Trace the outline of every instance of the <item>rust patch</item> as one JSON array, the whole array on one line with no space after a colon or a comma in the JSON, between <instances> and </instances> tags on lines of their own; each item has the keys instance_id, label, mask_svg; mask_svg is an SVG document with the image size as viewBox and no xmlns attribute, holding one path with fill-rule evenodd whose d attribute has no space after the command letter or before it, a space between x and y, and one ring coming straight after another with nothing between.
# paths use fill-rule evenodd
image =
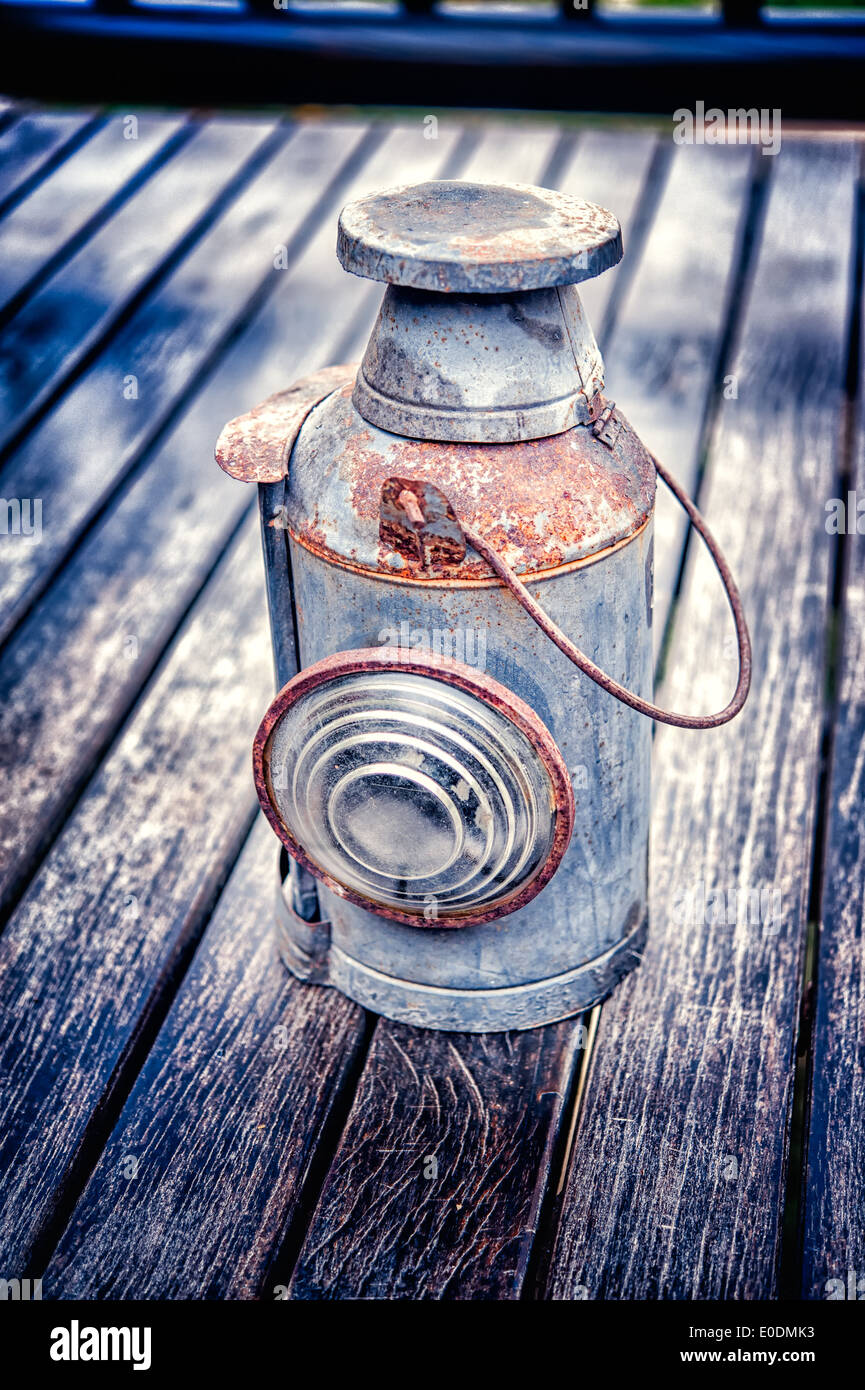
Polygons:
<instances>
[{"instance_id":1,"label":"rust patch","mask_svg":"<svg viewBox=\"0 0 865 1390\"><path fill-rule=\"evenodd\" d=\"M449 567L463 563L467 551L461 528L448 498L434 484L390 476L382 486L380 505L380 540L385 549L394 550L410 562L438 572L442 566Z\"/></svg>"},{"instance_id":2,"label":"rust patch","mask_svg":"<svg viewBox=\"0 0 865 1390\"><path fill-rule=\"evenodd\" d=\"M613 544L640 529L653 506L655 474L651 458L632 430L619 415L622 426L613 448L594 436L592 429L578 426L562 434L507 444L453 443L394 436L386 455L380 448L378 431L347 429L341 435L340 469L349 487L352 513L359 520L374 523L379 531L378 569L393 574L392 553L400 554L414 578L457 577L463 580L487 577L490 569L479 556L452 546L453 533L422 554L414 537L406 535L406 515L395 504L396 493L387 492L387 518L382 517L383 491L393 477L425 496L449 499L452 526L457 516L525 572L555 568L572 561L575 550L591 550L595 536L603 535L604 545ZM292 520L302 540L307 538L307 524ZM321 545L321 516L318 537L308 536L314 545Z\"/></svg>"},{"instance_id":3,"label":"rust patch","mask_svg":"<svg viewBox=\"0 0 865 1390\"><path fill-rule=\"evenodd\" d=\"M215 460L225 472L239 481L261 483L277 482L285 476L292 446L304 421L314 406L356 374L357 364L343 364L329 367L302 379L286 390L271 396L248 412L225 424L216 445Z\"/></svg>"},{"instance_id":4,"label":"rust patch","mask_svg":"<svg viewBox=\"0 0 865 1390\"><path fill-rule=\"evenodd\" d=\"M501 586L504 582L488 567L479 575L467 575L462 567L448 570L441 566L441 573L407 565L404 572L399 573L383 566L373 571L368 566L336 554L323 542L315 537L314 528L302 534L288 526L288 530L294 542L319 558L342 569L391 584L411 585L417 582L425 583L431 588L483 588ZM648 522L644 521L640 527L609 546L567 563L535 571L523 577L534 585L597 563L634 541L643 534Z\"/></svg>"}]
</instances>

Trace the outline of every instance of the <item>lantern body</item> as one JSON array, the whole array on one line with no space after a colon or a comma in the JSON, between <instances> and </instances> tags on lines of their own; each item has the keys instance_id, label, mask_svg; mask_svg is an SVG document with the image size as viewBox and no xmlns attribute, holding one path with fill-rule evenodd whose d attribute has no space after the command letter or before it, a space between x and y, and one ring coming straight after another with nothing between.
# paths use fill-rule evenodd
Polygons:
<instances>
[{"instance_id":1,"label":"lantern body","mask_svg":"<svg viewBox=\"0 0 865 1390\"><path fill-rule=\"evenodd\" d=\"M539 713L565 758L574 789L577 816L570 843L558 870L540 894L514 914L455 931L408 927L364 910L319 884L320 914L330 922L330 945L325 957L309 963L314 973L373 1011L417 1025L468 1031L529 1027L576 1013L605 995L640 956L647 923L647 855L649 826L651 723L618 703L582 677L499 585L478 586L399 584L341 569L291 541L302 664L309 665L332 652L383 644L445 644L437 634L463 634L463 651ZM652 687L652 643L647 617L647 574L651 571L652 525L650 520L634 539L597 562L549 575L531 588L565 632L580 631L583 649L625 684L648 697ZM301 974L305 963L291 936L305 931L290 913L283 913L279 930L285 956Z\"/></svg>"},{"instance_id":2,"label":"lantern body","mask_svg":"<svg viewBox=\"0 0 865 1390\"><path fill-rule=\"evenodd\" d=\"M235 477L258 479L278 695L256 740L256 775L263 806L286 848L277 889L281 956L296 976L337 988L370 1010L416 1025L463 1032L528 1028L576 1014L600 1000L639 959L647 930L651 723L585 678L532 620L461 533L482 535L507 561L554 622L606 673L646 700L652 693L652 545L655 475L650 455L603 394L603 365L574 283L611 265L622 254L618 225L610 213L540 190L426 184L365 201L342 213L339 255L347 269L389 281L379 318L360 369L334 369L275 398L226 428L216 456Z\"/></svg>"}]
</instances>

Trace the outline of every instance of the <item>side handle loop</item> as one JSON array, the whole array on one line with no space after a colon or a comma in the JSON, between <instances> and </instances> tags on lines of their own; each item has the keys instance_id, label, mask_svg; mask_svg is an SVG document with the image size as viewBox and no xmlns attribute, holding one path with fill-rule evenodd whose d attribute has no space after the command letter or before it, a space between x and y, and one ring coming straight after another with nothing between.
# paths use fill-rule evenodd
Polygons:
<instances>
[{"instance_id":1,"label":"side handle loop","mask_svg":"<svg viewBox=\"0 0 865 1390\"><path fill-rule=\"evenodd\" d=\"M740 596L726 561L700 512L681 487L655 457L651 456L658 474L683 507L695 529L703 538L722 581L735 623L738 647L739 668L737 685L731 701L718 713L702 716L684 715L664 710L629 691L602 670L572 643L532 597L521 580L511 568L487 543L481 535L462 525L463 534L471 546L484 558L529 615L555 644L579 669L599 686L633 709L657 721L685 728L704 729L717 727L730 721L742 709L750 689L752 666L751 642Z\"/></svg>"}]
</instances>

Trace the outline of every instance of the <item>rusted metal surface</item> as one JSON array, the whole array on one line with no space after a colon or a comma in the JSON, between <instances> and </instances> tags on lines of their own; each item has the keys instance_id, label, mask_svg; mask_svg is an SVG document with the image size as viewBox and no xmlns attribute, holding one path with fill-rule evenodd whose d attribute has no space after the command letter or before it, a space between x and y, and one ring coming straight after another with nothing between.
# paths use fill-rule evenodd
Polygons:
<instances>
[{"instance_id":1,"label":"rusted metal surface","mask_svg":"<svg viewBox=\"0 0 865 1390\"><path fill-rule=\"evenodd\" d=\"M415 288L452 293L485 294L538 289L584 281L617 264L623 254L619 220L604 208L553 190L522 184L497 185L445 180L389 189L347 205L340 214L337 254L345 270L367 278Z\"/></svg>"},{"instance_id":2,"label":"rusted metal surface","mask_svg":"<svg viewBox=\"0 0 865 1390\"><path fill-rule=\"evenodd\" d=\"M381 495L380 534L383 546L426 568L430 566L450 566L462 564L466 551L465 539L450 502L441 491L432 484L392 477L385 481Z\"/></svg>"},{"instance_id":3,"label":"rusted metal surface","mask_svg":"<svg viewBox=\"0 0 865 1390\"><path fill-rule=\"evenodd\" d=\"M389 585L409 589L415 587L421 588L431 595L437 590L461 589L476 590L501 588L501 581L488 565L488 575L466 579L460 578L458 569L440 565L420 570L417 565L406 569L404 574L373 572L367 566L357 565L350 561L321 555L330 563L341 570L367 579L373 577ZM637 530L611 545L571 562L532 572L527 578L534 584L540 584L564 575L598 564L628 545L651 525L650 517ZM284 512L270 525L285 529ZM300 547L311 554L318 554L313 547L297 542ZM413 558L417 550L409 545L407 556Z\"/></svg>"},{"instance_id":4,"label":"rusted metal surface","mask_svg":"<svg viewBox=\"0 0 865 1390\"><path fill-rule=\"evenodd\" d=\"M606 402L597 417L593 422L592 431L593 436L599 439L609 447L614 447L621 429L621 419L615 415L615 402Z\"/></svg>"},{"instance_id":5,"label":"rusted metal surface","mask_svg":"<svg viewBox=\"0 0 865 1390\"><path fill-rule=\"evenodd\" d=\"M392 286L387 288L356 382L353 401L360 414L377 427L412 437L460 442L512 442L557 434L594 418L604 384L604 364L575 286L493 295L444 294Z\"/></svg>"},{"instance_id":6,"label":"rusted metal surface","mask_svg":"<svg viewBox=\"0 0 865 1390\"><path fill-rule=\"evenodd\" d=\"M691 729L709 729L725 724L738 714L746 701L751 685L752 661L750 637L739 593L725 559L699 511L668 472L654 459L657 471L687 512L692 523L705 542L722 581L735 623L739 664L736 689L729 703L719 712L702 716L684 715L665 710L629 690L606 673L569 639L532 596L510 567L480 535L468 528L464 528L465 539L484 558L529 615L564 654L586 675L602 689L641 714L660 722Z\"/></svg>"},{"instance_id":7,"label":"rusted metal surface","mask_svg":"<svg viewBox=\"0 0 865 1390\"><path fill-rule=\"evenodd\" d=\"M215 457L220 467L233 478L243 482L266 483L276 482L285 476L292 446L307 416L316 404L338 387L354 376L356 363L328 367L303 379L284 391L274 394L248 412L228 422L223 429L216 444Z\"/></svg>"},{"instance_id":8,"label":"rusted metal surface","mask_svg":"<svg viewBox=\"0 0 865 1390\"><path fill-rule=\"evenodd\" d=\"M253 750L253 776L263 811L288 853L340 897L385 919L422 929L455 929L491 922L516 912L536 897L557 870L570 841L575 815L574 796L566 765L548 729L530 706L494 678L461 662L429 651L402 652L386 648L363 648L336 653L303 670L280 691L268 709L256 735ZM533 876L493 906L425 917L422 911L407 911L373 902L337 881L309 856L281 815L271 775L271 740L278 723L298 700L347 674L389 672L395 669L404 674L425 676L452 685L503 714L533 746L548 776L554 819L553 838L546 858Z\"/></svg>"},{"instance_id":9,"label":"rusted metal surface","mask_svg":"<svg viewBox=\"0 0 865 1390\"><path fill-rule=\"evenodd\" d=\"M439 489L402 479L388 479L381 492L381 530L383 542L424 567L435 562L437 552L437 528L444 518L449 546L455 555L465 554L466 541L482 556L524 609L553 642L587 676L609 694L651 719L681 727L707 729L729 722L742 708L749 692L751 677L751 650L749 633L738 592L726 561L700 513L673 478L654 460L656 468L687 512L693 524L706 543L724 585L736 627L739 667L736 691L727 706L716 714L701 716L682 715L666 711L625 688L597 666L560 630L510 567L477 531L461 526L450 503ZM609 405L600 418L594 432L603 439L613 410Z\"/></svg>"},{"instance_id":10,"label":"rusted metal surface","mask_svg":"<svg viewBox=\"0 0 865 1390\"><path fill-rule=\"evenodd\" d=\"M405 438L376 428L361 418L351 401L352 387L346 385L317 407L298 439L292 457L286 503L287 525L295 540L332 561L418 581L446 578L458 582L489 581L488 563L470 551L460 564L434 563L425 566L383 543L380 533L381 489L391 476L432 484L446 495L462 523L483 535L516 572L526 574L551 570L599 552L636 533L650 516L654 504L655 470L648 453L621 414L622 429L612 450L593 436L590 427L577 427L557 436L508 445L454 444Z\"/></svg>"}]
</instances>

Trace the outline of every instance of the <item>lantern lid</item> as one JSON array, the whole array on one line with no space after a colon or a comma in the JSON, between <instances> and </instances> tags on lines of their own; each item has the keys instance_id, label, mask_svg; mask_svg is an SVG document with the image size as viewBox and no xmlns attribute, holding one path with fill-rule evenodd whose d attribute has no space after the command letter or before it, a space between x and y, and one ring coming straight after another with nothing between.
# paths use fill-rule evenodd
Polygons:
<instances>
[{"instance_id":1,"label":"lantern lid","mask_svg":"<svg viewBox=\"0 0 865 1390\"><path fill-rule=\"evenodd\" d=\"M621 226L615 215L600 206L550 189L520 184L490 184L444 179L388 189L348 204L340 214L337 253L342 266L354 275L407 287L453 293L488 294L539 289L585 281L618 263L622 256Z\"/></svg>"}]
</instances>

